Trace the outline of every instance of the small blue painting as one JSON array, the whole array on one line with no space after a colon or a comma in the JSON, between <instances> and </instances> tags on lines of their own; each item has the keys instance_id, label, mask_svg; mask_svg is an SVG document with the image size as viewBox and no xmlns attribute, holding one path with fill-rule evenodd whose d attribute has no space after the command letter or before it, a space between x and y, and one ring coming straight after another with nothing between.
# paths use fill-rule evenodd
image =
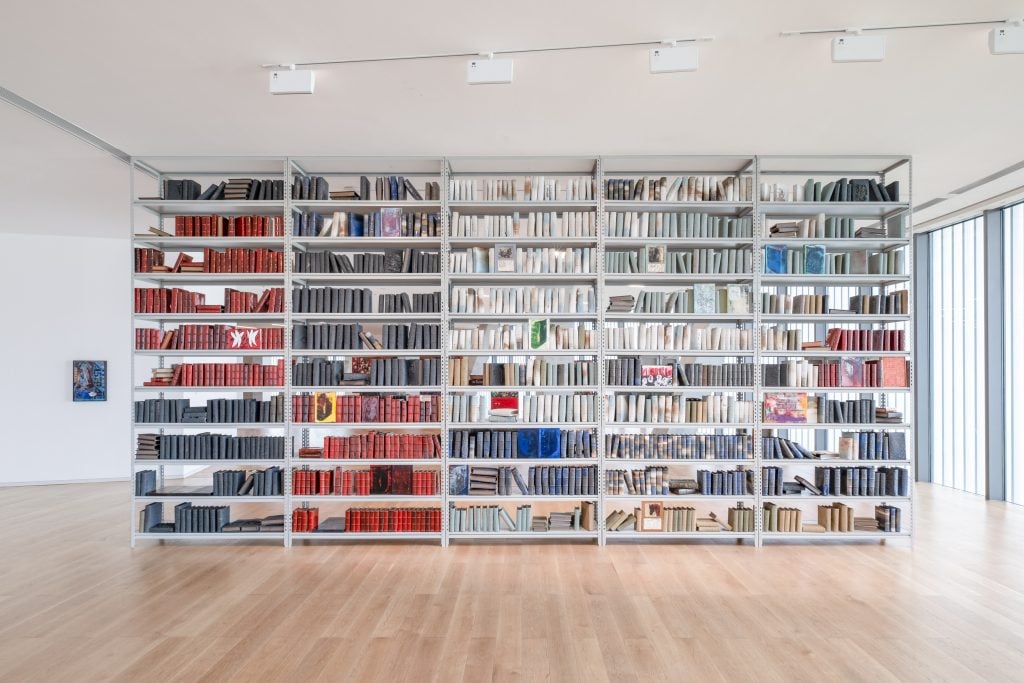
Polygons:
<instances>
[{"instance_id":1,"label":"small blue painting","mask_svg":"<svg viewBox=\"0 0 1024 683\"><path fill-rule=\"evenodd\" d=\"M95 361L75 360L72 365L73 383L73 401L77 402L84 401L107 401L107 361Z\"/></svg>"}]
</instances>

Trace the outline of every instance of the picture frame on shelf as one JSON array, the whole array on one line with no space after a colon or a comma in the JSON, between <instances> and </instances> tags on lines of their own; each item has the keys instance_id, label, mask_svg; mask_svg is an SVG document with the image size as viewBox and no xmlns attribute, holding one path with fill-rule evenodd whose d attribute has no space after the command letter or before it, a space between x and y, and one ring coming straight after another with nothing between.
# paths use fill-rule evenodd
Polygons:
<instances>
[{"instance_id":1,"label":"picture frame on shelf","mask_svg":"<svg viewBox=\"0 0 1024 683\"><path fill-rule=\"evenodd\" d=\"M641 502L641 515L638 526L639 531L644 532L658 532L663 531L664 527L663 513L665 504L661 501L646 500Z\"/></svg>"},{"instance_id":2,"label":"picture frame on shelf","mask_svg":"<svg viewBox=\"0 0 1024 683\"><path fill-rule=\"evenodd\" d=\"M500 273L512 273L516 272L516 248L514 244L508 243L503 243L495 245L496 270Z\"/></svg>"}]
</instances>

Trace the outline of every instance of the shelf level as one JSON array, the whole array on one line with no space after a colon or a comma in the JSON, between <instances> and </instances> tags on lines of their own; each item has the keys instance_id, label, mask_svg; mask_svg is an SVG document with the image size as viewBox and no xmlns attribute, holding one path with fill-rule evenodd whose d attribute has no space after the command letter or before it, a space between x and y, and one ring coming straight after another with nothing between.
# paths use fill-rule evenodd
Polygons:
<instances>
[{"instance_id":1,"label":"shelf level","mask_svg":"<svg viewBox=\"0 0 1024 683\"><path fill-rule=\"evenodd\" d=\"M760 202L759 207L761 212L766 216L777 218L791 217L796 218L813 217L823 213L830 217L846 217L870 219L886 218L902 214L910 210L910 203L898 202Z\"/></svg>"},{"instance_id":2,"label":"shelf level","mask_svg":"<svg viewBox=\"0 0 1024 683\"><path fill-rule=\"evenodd\" d=\"M135 208L144 209L160 216L186 215L190 216L201 215L283 215L285 207L284 201L276 200L230 201L220 200L137 200L132 203Z\"/></svg>"}]
</instances>

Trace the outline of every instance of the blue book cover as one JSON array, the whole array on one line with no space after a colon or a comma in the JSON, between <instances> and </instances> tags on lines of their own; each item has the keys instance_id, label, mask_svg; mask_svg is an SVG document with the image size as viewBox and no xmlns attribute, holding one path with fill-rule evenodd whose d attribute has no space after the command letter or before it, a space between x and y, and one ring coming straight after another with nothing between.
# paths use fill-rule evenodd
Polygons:
<instances>
[{"instance_id":1,"label":"blue book cover","mask_svg":"<svg viewBox=\"0 0 1024 683\"><path fill-rule=\"evenodd\" d=\"M786 274L787 270L786 265L786 247L781 245L765 245L765 272L771 274Z\"/></svg>"},{"instance_id":2,"label":"blue book cover","mask_svg":"<svg viewBox=\"0 0 1024 683\"><path fill-rule=\"evenodd\" d=\"M826 249L824 245L806 245L804 248L804 274L826 274Z\"/></svg>"},{"instance_id":3,"label":"blue book cover","mask_svg":"<svg viewBox=\"0 0 1024 683\"><path fill-rule=\"evenodd\" d=\"M469 486L468 465L455 465L450 467L449 475L450 479L450 495L468 495Z\"/></svg>"},{"instance_id":4,"label":"blue book cover","mask_svg":"<svg viewBox=\"0 0 1024 683\"><path fill-rule=\"evenodd\" d=\"M561 454L560 448L561 436L561 430L558 428L538 428L539 436L538 457L543 458L559 458Z\"/></svg>"},{"instance_id":5,"label":"blue book cover","mask_svg":"<svg viewBox=\"0 0 1024 683\"><path fill-rule=\"evenodd\" d=\"M360 237L364 236L364 218L362 214L352 213L348 216L349 226L349 236L354 237Z\"/></svg>"},{"instance_id":6,"label":"blue book cover","mask_svg":"<svg viewBox=\"0 0 1024 683\"><path fill-rule=\"evenodd\" d=\"M540 444L539 434L540 430L535 428L530 428L526 429L519 429L517 437L518 458L537 458Z\"/></svg>"}]
</instances>

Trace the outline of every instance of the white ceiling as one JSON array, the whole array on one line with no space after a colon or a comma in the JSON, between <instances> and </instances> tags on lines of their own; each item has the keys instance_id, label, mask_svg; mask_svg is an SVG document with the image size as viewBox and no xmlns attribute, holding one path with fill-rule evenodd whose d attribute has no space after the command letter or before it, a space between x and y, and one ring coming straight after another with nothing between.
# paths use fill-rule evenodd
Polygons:
<instances>
[{"instance_id":1,"label":"white ceiling","mask_svg":"<svg viewBox=\"0 0 1024 683\"><path fill-rule=\"evenodd\" d=\"M382 154L907 153L915 155L915 202L923 202L1022 160L1019 113L1024 107L1024 56L989 56L986 26L889 33L884 63L831 64L828 36L778 38L780 30L1003 18L1024 15L1020 1L864 0L860 2L701 0L647 0L629 3L600 0L435 0L431 2L299 2L179 0L175 3L39 0L6 7L0 33L0 84L133 154ZM649 75L645 47L516 55L514 85L466 86L464 59L325 67L318 71L316 96L273 97L267 93L267 74L258 64L389 55L642 40L709 34L718 39L701 47L701 68L695 73Z\"/></svg>"}]
</instances>

